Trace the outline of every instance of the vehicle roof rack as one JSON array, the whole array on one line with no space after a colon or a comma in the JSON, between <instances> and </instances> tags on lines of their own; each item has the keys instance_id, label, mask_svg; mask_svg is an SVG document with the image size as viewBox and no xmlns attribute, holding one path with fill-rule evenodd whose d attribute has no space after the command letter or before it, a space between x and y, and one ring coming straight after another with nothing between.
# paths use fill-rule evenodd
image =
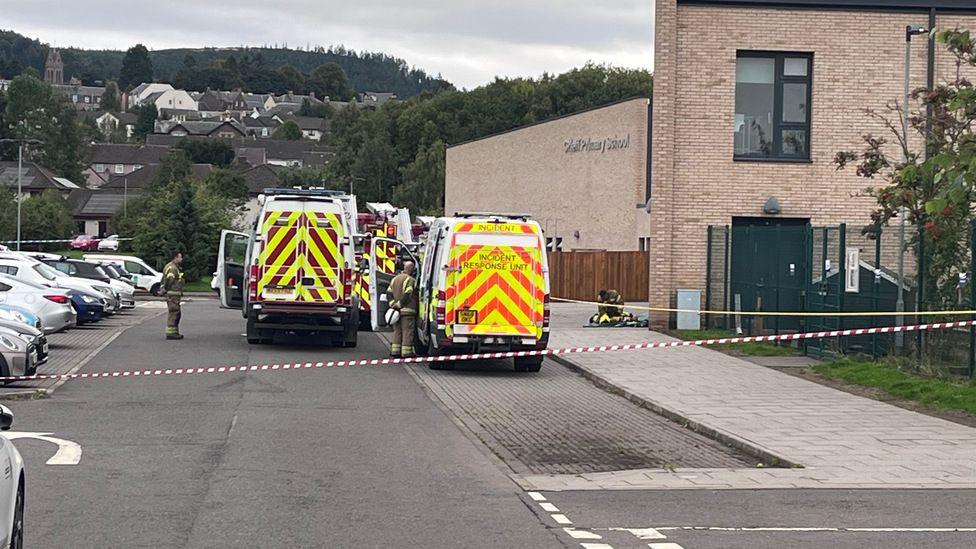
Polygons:
<instances>
[{"instance_id":1,"label":"vehicle roof rack","mask_svg":"<svg viewBox=\"0 0 976 549\"><path fill-rule=\"evenodd\" d=\"M345 191L315 188L266 188L262 193L268 196L283 195L302 196L325 197L334 197L346 195Z\"/></svg>"},{"instance_id":2,"label":"vehicle roof rack","mask_svg":"<svg viewBox=\"0 0 976 549\"><path fill-rule=\"evenodd\" d=\"M485 212L456 212L454 217L465 218L476 217L499 218L521 219L526 220L531 217L531 214L523 213Z\"/></svg>"}]
</instances>

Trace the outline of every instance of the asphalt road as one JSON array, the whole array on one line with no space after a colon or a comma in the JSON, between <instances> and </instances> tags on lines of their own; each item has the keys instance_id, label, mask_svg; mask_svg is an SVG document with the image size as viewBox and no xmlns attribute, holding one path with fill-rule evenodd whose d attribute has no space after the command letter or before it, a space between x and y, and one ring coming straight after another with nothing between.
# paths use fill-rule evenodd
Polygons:
<instances>
[{"instance_id":1,"label":"asphalt road","mask_svg":"<svg viewBox=\"0 0 976 549\"><path fill-rule=\"evenodd\" d=\"M27 540L30 547L492 547L562 547L553 530L544 526L521 492L400 367L373 367L324 370L78 381L65 384L52 399L12 403L17 431L49 432L82 445L82 461L76 466L44 466L55 447L45 442L21 439L16 442L28 464ZM187 338L180 342L164 341L162 317L130 329L87 366L88 371L108 371L143 368L322 360L339 356L376 357L386 352L376 335L364 334L358 349L346 350L290 344L249 347L241 336L240 314L218 310L212 301L187 305L183 330Z\"/></svg>"},{"instance_id":2,"label":"asphalt road","mask_svg":"<svg viewBox=\"0 0 976 549\"><path fill-rule=\"evenodd\" d=\"M571 547L657 549L827 547L975 547L976 532L904 531L908 529L976 527L972 509L976 490L928 491L839 491L835 490L523 492L508 476L513 470L502 449L524 461L540 452L583 451L571 434L591 415L607 444L619 446L630 438L654 441L645 431L647 419L580 387L549 363L524 394L502 390L520 376L495 371L427 372L439 380L394 366L70 381L48 400L10 402L17 431L45 432L80 443L83 453L79 465L44 465L56 450L52 444L26 438L15 441L28 463L27 547L405 547L526 548ZM188 304L184 314L185 341L164 341L162 316L129 329L85 367L87 371L277 363L384 356L387 350L377 335L361 333L359 349L345 350L287 341L274 346L250 346L244 341L239 313L219 310L212 300ZM671 436L659 445L670 454L680 454L684 444L701 452L700 441ZM547 386L558 407L526 407L525 399L546 397ZM476 387L492 387L500 396L493 402L474 400ZM597 445L581 459L589 468L607 449ZM865 527L894 529L874 532L843 530ZM615 414L627 421L605 424ZM528 446L522 452L512 441L518 439Z\"/></svg>"}]
</instances>

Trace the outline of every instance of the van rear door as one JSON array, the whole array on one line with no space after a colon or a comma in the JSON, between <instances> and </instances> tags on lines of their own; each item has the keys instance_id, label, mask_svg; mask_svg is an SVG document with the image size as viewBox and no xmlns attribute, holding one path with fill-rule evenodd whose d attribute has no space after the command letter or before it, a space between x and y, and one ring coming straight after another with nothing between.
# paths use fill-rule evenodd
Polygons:
<instances>
[{"instance_id":1,"label":"van rear door","mask_svg":"<svg viewBox=\"0 0 976 549\"><path fill-rule=\"evenodd\" d=\"M260 274L258 280L257 291L261 299L268 301L292 301L297 300L299 293L300 246L302 238L303 210L302 202L297 200L274 200L268 202L261 223L262 244L258 260Z\"/></svg>"},{"instance_id":2,"label":"van rear door","mask_svg":"<svg viewBox=\"0 0 976 549\"><path fill-rule=\"evenodd\" d=\"M397 262L400 258L412 260L415 265L419 265L415 256L406 247L402 242L387 238L373 237L371 242L369 259L370 279L371 320L374 331L388 325L384 319L389 306L386 295L392 280L396 275Z\"/></svg>"},{"instance_id":3,"label":"van rear door","mask_svg":"<svg viewBox=\"0 0 976 549\"><path fill-rule=\"evenodd\" d=\"M466 222L457 224L451 245L446 288L446 323L453 326L453 335L510 336L531 337L537 339L542 337L546 285L544 271L543 243L534 225L519 223L479 223Z\"/></svg>"},{"instance_id":4,"label":"van rear door","mask_svg":"<svg viewBox=\"0 0 976 549\"><path fill-rule=\"evenodd\" d=\"M221 305L225 308L241 308L243 304L245 261L250 238L247 234L223 229L219 246L217 270L216 274Z\"/></svg>"},{"instance_id":5,"label":"van rear door","mask_svg":"<svg viewBox=\"0 0 976 549\"><path fill-rule=\"evenodd\" d=\"M306 201L304 205L304 215L302 237L300 280L300 301L323 303L336 303L345 299L342 275L347 267L344 254L345 241L347 237L345 233L341 209L335 203L320 201Z\"/></svg>"}]
</instances>

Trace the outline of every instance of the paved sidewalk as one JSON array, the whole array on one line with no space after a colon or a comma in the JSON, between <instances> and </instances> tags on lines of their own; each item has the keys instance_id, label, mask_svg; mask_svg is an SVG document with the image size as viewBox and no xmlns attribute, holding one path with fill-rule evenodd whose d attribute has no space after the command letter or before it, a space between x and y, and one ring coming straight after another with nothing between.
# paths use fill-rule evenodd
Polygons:
<instances>
[{"instance_id":1,"label":"paved sidewalk","mask_svg":"<svg viewBox=\"0 0 976 549\"><path fill-rule=\"evenodd\" d=\"M578 475L528 475L522 479L539 490L703 488L976 488L976 429L842 392L705 348L686 347L622 352L576 354L563 356L589 376L610 385L621 392L754 450L775 456L803 467L787 468L639 470ZM581 327L590 313L590 307L560 303L553 306L553 329L549 346L556 348L667 340L667 336L642 329L594 329Z\"/></svg>"}]
</instances>

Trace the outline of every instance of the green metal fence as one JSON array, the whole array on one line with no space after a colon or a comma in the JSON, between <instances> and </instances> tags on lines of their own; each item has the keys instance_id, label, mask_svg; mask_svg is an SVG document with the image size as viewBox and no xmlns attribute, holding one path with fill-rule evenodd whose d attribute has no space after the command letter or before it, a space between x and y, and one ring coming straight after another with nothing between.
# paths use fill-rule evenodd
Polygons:
<instances>
[{"instance_id":1,"label":"green metal fence","mask_svg":"<svg viewBox=\"0 0 976 549\"><path fill-rule=\"evenodd\" d=\"M928 232L909 226L902 235L900 227L867 227L842 224L824 227L775 223L756 224L751 219L749 223L709 227L705 303L706 310L742 311L742 315L706 315L706 326L740 332L748 335L833 330L951 320L937 310L976 310L976 221L957 249L969 256L959 266L939 274L938 282L926 276L934 244ZM952 330L898 334L883 334L812 340L803 349L812 356L825 357L854 353L879 357L897 354L915 359L919 363L972 375L976 369L976 327L966 330ZM934 311L928 315L836 317L830 312L911 311ZM747 313L756 312L823 312L824 316L766 317Z\"/></svg>"}]
</instances>

